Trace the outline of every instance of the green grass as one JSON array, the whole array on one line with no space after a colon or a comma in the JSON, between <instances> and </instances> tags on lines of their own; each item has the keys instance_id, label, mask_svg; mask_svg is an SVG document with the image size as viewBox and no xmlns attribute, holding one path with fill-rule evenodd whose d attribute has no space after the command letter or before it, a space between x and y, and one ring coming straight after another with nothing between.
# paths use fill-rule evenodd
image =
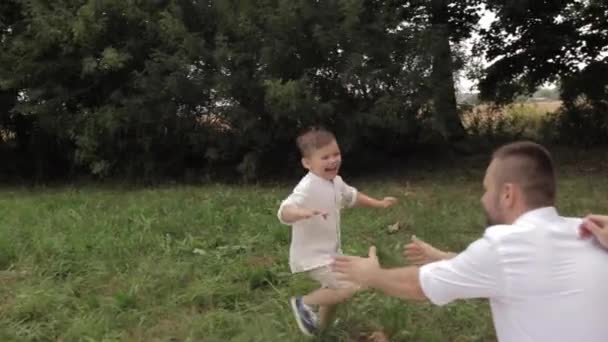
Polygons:
<instances>
[{"instance_id":1,"label":"green grass","mask_svg":"<svg viewBox=\"0 0 608 342\"><path fill-rule=\"evenodd\" d=\"M279 202L294 184L259 186L175 186L150 189L124 189L117 187L3 188L0 194L0 341L304 341L293 320L287 303L290 296L311 291L316 285L301 275L291 276L287 263L290 229L278 223L275 215ZM377 245L384 265L401 265L401 246L414 234L442 248L459 251L481 234L483 219L479 205L483 169L463 164L452 168L404 173L401 177L372 180L350 180L351 184L373 196L395 195L401 200L396 207L383 211L357 208L343 212L343 241L345 253L364 254L370 242ZM387 298L376 292L362 293L339 309L340 322L320 339L326 341L361 341L373 331L383 330L395 341L490 341L495 339L488 305L481 300L454 303L441 308ZM559 205L564 215L582 215L590 211L608 212L608 178L599 170L578 170L575 164L565 166L560 181ZM394 234L388 234L386 226L400 220L404 228Z\"/></svg>"}]
</instances>

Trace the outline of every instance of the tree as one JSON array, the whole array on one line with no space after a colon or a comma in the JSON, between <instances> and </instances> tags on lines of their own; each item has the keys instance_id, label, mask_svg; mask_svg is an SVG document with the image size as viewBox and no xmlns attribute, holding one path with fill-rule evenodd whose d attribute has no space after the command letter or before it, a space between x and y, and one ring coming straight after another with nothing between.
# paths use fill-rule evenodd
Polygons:
<instances>
[{"instance_id":1,"label":"tree","mask_svg":"<svg viewBox=\"0 0 608 342\"><path fill-rule=\"evenodd\" d=\"M550 1L488 1L489 8L495 11L497 18L488 31L483 33L483 42L488 60L493 61L480 83L480 91L483 98L499 102L507 102L519 94L531 94L540 85L546 82L560 82L562 109L556 118L557 138L574 143L579 142L586 145L602 143L608 143L608 79L608 2L593 0L580 1L576 0Z\"/></svg>"},{"instance_id":2,"label":"tree","mask_svg":"<svg viewBox=\"0 0 608 342\"><path fill-rule=\"evenodd\" d=\"M545 82L560 81L564 84L581 72L581 68L595 68L594 65L607 63L606 55L608 43L608 2L595 0L585 1L568 0L558 1L545 1L520 0L500 1L488 0L487 7L496 13L496 19L488 30L482 33L483 39L481 49L485 50L487 59L493 62L486 70L480 85L481 97L501 102L507 102L519 94L530 94ZM588 90L603 88L597 81L604 82L597 77L595 82L588 84Z\"/></svg>"},{"instance_id":3,"label":"tree","mask_svg":"<svg viewBox=\"0 0 608 342\"><path fill-rule=\"evenodd\" d=\"M36 152L40 147L44 152L36 159L54 158L59 154L71 165L83 165L94 174L123 173L143 174L181 172L183 160L192 154L194 145L200 144L202 130L197 130L197 118L210 100L210 81L213 67L207 45L213 39L213 18L208 1L157 1L144 4L114 0L100 1L49 1L32 0L4 2L3 17L14 9L18 13L3 31L3 53L0 59L1 88L5 93L20 94L20 99L11 110L13 116L26 119L32 126L25 137L17 130L20 139L41 142L35 146L30 146L30 152ZM51 146L57 153L51 155L46 153Z\"/></svg>"},{"instance_id":4,"label":"tree","mask_svg":"<svg viewBox=\"0 0 608 342\"><path fill-rule=\"evenodd\" d=\"M255 172L255 165L279 154L293 154L293 138L302 127L312 124L325 124L336 130L346 152L374 144L398 148L415 139L421 128L417 116L428 101L429 88L425 81L431 62L419 53L424 49L416 27L400 28L401 19L409 13L397 3L388 1L282 1L228 1L218 4L218 41L215 53L219 71L216 88L224 106L218 109L239 139L236 147L245 155L241 163L241 169Z\"/></svg>"},{"instance_id":5,"label":"tree","mask_svg":"<svg viewBox=\"0 0 608 342\"><path fill-rule=\"evenodd\" d=\"M282 155L293 155L293 138L301 127L323 123L336 131L346 152L404 151L426 136L428 114L432 112L436 129L448 141L463 136L454 98L453 74L461 65L453 50L473 29L477 17L476 6L480 0L455 1L343 0L314 1L260 0L168 0L142 1L96 0L81 1L9 0L1 5L0 105L4 107L1 124L16 134L24 155L32 160L42 175L59 160L58 174L81 169L95 175L178 175L188 168L236 166L243 175L256 176L261 173L260 166L283 165Z\"/></svg>"},{"instance_id":6,"label":"tree","mask_svg":"<svg viewBox=\"0 0 608 342\"><path fill-rule=\"evenodd\" d=\"M441 134L449 140L457 140L464 137L465 132L457 111L454 81L454 74L457 69L454 64L454 56L450 42L456 45L469 37L479 19L479 6L481 1L462 1L432 0L428 6L430 21L431 50L433 58L433 62L431 78L433 93L434 116L437 123L437 127Z\"/></svg>"}]
</instances>

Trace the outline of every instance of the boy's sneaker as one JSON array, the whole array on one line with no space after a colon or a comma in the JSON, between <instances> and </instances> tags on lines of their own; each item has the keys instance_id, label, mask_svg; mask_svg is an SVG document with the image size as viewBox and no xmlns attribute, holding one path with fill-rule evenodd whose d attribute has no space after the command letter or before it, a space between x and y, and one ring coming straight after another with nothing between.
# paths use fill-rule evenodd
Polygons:
<instances>
[{"instance_id":1,"label":"boy's sneaker","mask_svg":"<svg viewBox=\"0 0 608 342\"><path fill-rule=\"evenodd\" d=\"M317 319L315 313L306 305L302 301L302 297L292 297L290 300L291 307L297 322L298 326L303 333L308 336L313 336L317 333L318 329Z\"/></svg>"}]
</instances>

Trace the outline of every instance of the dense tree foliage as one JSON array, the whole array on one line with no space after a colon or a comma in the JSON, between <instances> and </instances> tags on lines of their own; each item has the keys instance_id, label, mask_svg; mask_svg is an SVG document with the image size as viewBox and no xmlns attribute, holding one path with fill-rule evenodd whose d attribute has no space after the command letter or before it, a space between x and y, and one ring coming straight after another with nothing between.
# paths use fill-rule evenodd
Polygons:
<instances>
[{"instance_id":1,"label":"dense tree foliage","mask_svg":"<svg viewBox=\"0 0 608 342\"><path fill-rule=\"evenodd\" d=\"M429 140L452 142L466 137L456 104L454 74L467 63L461 56L462 43L476 31L482 5L496 12L498 20L483 35L481 50L496 61L487 69L481 84L482 96L499 101L533 90L545 81L560 80L563 97L575 113L582 94L596 115L605 117L606 93L606 76L607 6L599 1L558 1L338 0L318 1L296 0L133 0L5 0L0 5L0 151L3 161L0 172L14 172L30 178L90 174L100 177L122 175L134 177L175 176L204 171L237 171L245 177L255 177L265 169L284 166L287 159L297 162L292 141L299 130L308 125L324 124L337 132L345 152L355 157L376 152L397 153Z\"/></svg>"}]
</instances>

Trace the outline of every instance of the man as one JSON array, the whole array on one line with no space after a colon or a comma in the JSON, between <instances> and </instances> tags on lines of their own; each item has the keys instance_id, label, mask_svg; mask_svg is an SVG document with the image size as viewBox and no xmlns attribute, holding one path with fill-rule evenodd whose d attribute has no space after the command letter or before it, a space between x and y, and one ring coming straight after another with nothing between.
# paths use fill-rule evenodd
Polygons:
<instances>
[{"instance_id":1,"label":"man","mask_svg":"<svg viewBox=\"0 0 608 342\"><path fill-rule=\"evenodd\" d=\"M415 236L412 236L412 241L405 246L403 255L409 263L418 266L437 261L450 259L458 254L455 253L442 251L427 243L419 239ZM608 250L608 215L597 215L591 214L585 217L579 228L579 234L580 238L585 239L595 238L598 243Z\"/></svg>"},{"instance_id":2,"label":"man","mask_svg":"<svg viewBox=\"0 0 608 342\"><path fill-rule=\"evenodd\" d=\"M497 336L500 341L516 342L537 341L575 341L608 342L608 298L605 285L608 281L608 252L591 239L581 239L578 232L583 220L560 217L555 208L556 178L550 154L540 145L528 142L518 142L503 146L494 153L484 179L485 193L481 200L489 225L482 238L474 242L463 252L454 256L446 253L439 258L446 259L419 267L414 266L390 269L384 269L379 266L374 247L370 247L369 258L348 256L336 257L333 266L347 280L358 283L363 286L380 290L391 296L407 299L429 300L436 305L444 305L457 299L489 298Z\"/></svg>"}]
</instances>

